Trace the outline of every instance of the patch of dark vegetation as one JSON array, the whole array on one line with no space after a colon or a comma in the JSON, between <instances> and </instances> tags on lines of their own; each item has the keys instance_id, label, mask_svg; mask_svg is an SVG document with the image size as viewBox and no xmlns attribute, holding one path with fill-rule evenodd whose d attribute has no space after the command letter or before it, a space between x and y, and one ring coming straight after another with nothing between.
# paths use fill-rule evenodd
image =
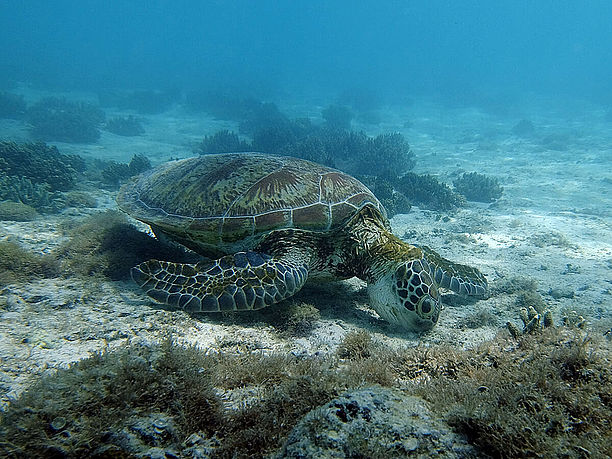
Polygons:
<instances>
[{"instance_id":1,"label":"patch of dark vegetation","mask_svg":"<svg viewBox=\"0 0 612 459\"><path fill-rule=\"evenodd\" d=\"M517 296L516 301L516 305L520 308L526 308L533 307L537 312L541 314L545 312L547 306L545 302L540 293L534 290L527 290L520 292Z\"/></svg>"},{"instance_id":2,"label":"patch of dark vegetation","mask_svg":"<svg viewBox=\"0 0 612 459\"><path fill-rule=\"evenodd\" d=\"M368 137L362 145L356 151L352 149L348 151L354 155L358 163L357 170L350 173L369 173L377 176L398 177L413 168L415 164L414 155L402 134L398 133L391 133L387 134L382 134L373 138Z\"/></svg>"},{"instance_id":3,"label":"patch of dark vegetation","mask_svg":"<svg viewBox=\"0 0 612 459\"><path fill-rule=\"evenodd\" d=\"M11 201L33 207L40 212L55 212L65 207L63 199L63 192L70 190L76 185L78 173L84 170L85 164L82 158L76 155L65 155L60 153L56 147L47 145L43 143L20 143L0 141L0 200Z\"/></svg>"},{"instance_id":4,"label":"patch of dark vegetation","mask_svg":"<svg viewBox=\"0 0 612 459\"><path fill-rule=\"evenodd\" d=\"M369 188L382 203L387 212L387 216L390 218L397 214L405 214L409 213L411 206L410 200L402 193L396 190L390 180L383 177L371 176L358 176L357 178Z\"/></svg>"},{"instance_id":5,"label":"patch of dark vegetation","mask_svg":"<svg viewBox=\"0 0 612 459\"><path fill-rule=\"evenodd\" d=\"M22 119L25 115L27 107L24 96L6 92L0 92L0 118L13 119Z\"/></svg>"},{"instance_id":6,"label":"patch of dark vegetation","mask_svg":"<svg viewBox=\"0 0 612 459\"><path fill-rule=\"evenodd\" d=\"M97 207L97 200L89 193L85 191L81 191L73 190L62 194L61 199L64 203L64 207L89 208L93 208Z\"/></svg>"},{"instance_id":7,"label":"patch of dark vegetation","mask_svg":"<svg viewBox=\"0 0 612 459\"><path fill-rule=\"evenodd\" d=\"M486 202L492 202L501 197L503 190L496 178L489 177L475 172L470 173L464 173L453 182L455 190L465 196L467 200L471 201Z\"/></svg>"},{"instance_id":8,"label":"patch of dark vegetation","mask_svg":"<svg viewBox=\"0 0 612 459\"><path fill-rule=\"evenodd\" d=\"M98 107L90 103L69 101L64 98L50 97L43 99L30 107L27 111L26 117L33 137L38 140L47 141L57 141L73 143L92 143L98 140L100 136L99 128L104 121L106 114Z\"/></svg>"},{"instance_id":9,"label":"patch of dark vegetation","mask_svg":"<svg viewBox=\"0 0 612 459\"><path fill-rule=\"evenodd\" d=\"M295 425L311 410L327 403L347 390L375 385L400 388L407 394L419 396L429 402L433 414L465 436L484 457L606 457L612 453L609 443L612 383L610 342L577 329L553 328L512 339L505 332L472 350L463 351L444 346L391 349L375 341L365 332L349 333L339 351L342 356L310 357L254 353L238 354L213 354L191 347L184 348L170 341L151 347L131 346L99 354L43 377L9 405L0 418L0 449L6 457L47 456L75 457L113 455L196 457L266 457L278 451ZM382 451L388 456L393 457L393 451Z\"/></svg>"},{"instance_id":10,"label":"patch of dark vegetation","mask_svg":"<svg viewBox=\"0 0 612 459\"><path fill-rule=\"evenodd\" d=\"M331 105L322 110L322 116L325 122L327 128L338 130L350 130L351 126L351 122L353 115L351 111L347 106L341 105Z\"/></svg>"},{"instance_id":11,"label":"patch of dark vegetation","mask_svg":"<svg viewBox=\"0 0 612 459\"><path fill-rule=\"evenodd\" d=\"M43 183L48 185L51 191L66 191L74 187L77 173L84 170L85 164L82 158L76 155L67 155L60 153L56 147L47 145L41 142L37 143L18 143L6 141L0 141L0 172L8 176L25 177L36 183Z\"/></svg>"},{"instance_id":12,"label":"patch of dark vegetation","mask_svg":"<svg viewBox=\"0 0 612 459\"><path fill-rule=\"evenodd\" d=\"M259 131L273 127L282 127L292 123L290 119L283 113L279 109L276 104L269 102L259 102L252 105L246 113L244 118L240 120L239 129L242 134L254 136Z\"/></svg>"},{"instance_id":13,"label":"patch of dark vegetation","mask_svg":"<svg viewBox=\"0 0 612 459\"><path fill-rule=\"evenodd\" d=\"M0 201L0 221L32 221L39 215L35 208L22 202L8 201Z\"/></svg>"},{"instance_id":14,"label":"patch of dark vegetation","mask_svg":"<svg viewBox=\"0 0 612 459\"><path fill-rule=\"evenodd\" d=\"M308 336L312 331L321 317L320 311L314 305L304 302L293 302L288 305L284 304L279 306L279 308L269 308L269 312L264 309L261 312L261 316L266 318L266 321L272 325L278 330L284 334L295 337L304 336Z\"/></svg>"},{"instance_id":15,"label":"patch of dark vegetation","mask_svg":"<svg viewBox=\"0 0 612 459\"><path fill-rule=\"evenodd\" d=\"M132 116L128 116L126 117L115 117L110 119L106 122L105 129L110 132L117 135L124 136L136 136L144 134L145 130L144 129L141 122L136 117Z\"/></svg>"},{"instance_id":16,"label":"patch of dark vegetation","mask_svg":"<svg viewBox=\"0 0 612 459\"><path fill-rule=\"evenodd\" d=\"M129 279L130 268L152 258L179 262L197 261L198 257L187 253L178 247L164 244L142 232L129 223L125 215L114 210L92 215L76 226L65 230L71 238L52 253L60 261L66 275L91 276L103 276L115 280Z\"/></svg>"},{"instance_id":17,"label":"patch of dark vegetation","mask_svg":"<svg viewBox=\"0 0 612 459\"><path fill-rule=\"evenodd\" d=\"M405 195L414 204L433 210L449 211L465 205L465 198L461 195L455 192L447 185L439 181L434 176L426 174L419 175L414 173L408 172L400 178L397 183L397 189Z\"/></svg>"},{"instance_id":18,"label":"patch of dark vegetation","mask_svg":"<svg viewBox=\"0 0 612 459\"><path fill-rule=\"evenodd\" d=\"M144 155L140 154L136 154L132 158L129 163L121 163L114 161L108 161L96 159L89 166L86 175L89 179L101 182L114 188L119 187L122 183L130 178L143 172L151 168L150 160Z\"/></svg>"},{"instance_id":19,"label":"patch of dark vegetation","mask_svg":"<svg viewBox=\"0 0 612 459\"><path fill-rule=\"evenodd\" d=\"M17 282L25 282L35 278L45 278L56 277L61 271L59 263L52 255L32 253L26 250L16 243L2 241L0 244L0 287Z\"/></svg>"},{"instance_id":20,"label":"patch of dark vegetation","mask_svg":"<svg viewBox=\"0 0 612 459\"><path fill-rule=\"evenodd\" d=\"M514 276L512 277L505 278L497 282L490 287L490 294L494 296L502 294L512 294L524 292L535 292L539 286L535 279L522 276Z\"/></svg>"},{"instance_id":21,"label":"patch of dark vegetation","mask_svg":"<svg viewBox=\"0 0 612 459\"><path fill-rule=\"evenodd\" d=\"M55 205L56 203L57 193L50 193L48 184L33 183L30 179L23 177L8 176L0 173L0 199L15 203L26 205L38 210L52 212L56 211L59 207Z\"/></svg>"},{"instance_id":22,"label":"patch of dark vegetation","mask_svg":"<svg viewBox=\"0 0 612 459\"><path fill-rule=\"evenodd\" d=\"M241 140L237 134L228 130L223 130L215 133L215 134L205 137L197 147L196 152L200 154L212 154L236 152L246 152L251 151L252 147L247 141Z\"/></svg>"},{"instance_id":23,"label":"patch of dark vegetation","mask_svg":"<svg viewBox=\"0 0 612 459\"><path fill-rule=\"evenodd\" d=\"M475 351L475 359L481 363L479 370L470 376L462 372L455 378L434 379L421 394L439 409L445 412L449 423L488 456L504 458L519 457L608 457L612 452L609 442L610 430L609 420L611 413L610 392L612 382L609 345L583 334L563 329L551 329L536 335L523 336L515 347L508 352L503 348L504 339L484 344Z\"/></svg>"},{"instance_id":24,"label":"patch of dark vegetation","mask_svg":"<svg viewBox=\"0 0 612 459\"><path fill-rule=\"evenodd\" d=\"M337 355L340 359L357 360L365 359L370 357L374 351L373 346L373 341L371 335L366 331L361 329L359 330L350 332L345 335L337 350Z\"/></svg>"},{"instance_id":25,"label":"patch of dark vegetation","mask_svg":"<svg viewBox=\"0 0 612 459\"><path fill-rule=\"evenodd\" d=\"M497 325L498 321L497 317L494 313L487 309L483 308L479 308L471 312L470 312L460 319L458 325L460 328L475 329L488 326L493 326Z\"/></svg>"}]
</instances>

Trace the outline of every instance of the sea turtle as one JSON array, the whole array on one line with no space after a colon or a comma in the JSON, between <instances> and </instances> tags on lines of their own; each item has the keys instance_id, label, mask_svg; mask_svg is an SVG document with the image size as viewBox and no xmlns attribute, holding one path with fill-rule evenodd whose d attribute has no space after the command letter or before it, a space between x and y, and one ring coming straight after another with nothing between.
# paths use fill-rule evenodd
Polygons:
<instances>
[{"instance_id":1,"label":"sea turtle","mask_svg":"<svg viewBox=\"0 0 612 459\"><path fill-rule=\"evenodd\" d=\"M166 163L137 177L122 187L117 198L119 208L136 219L148 224L157 236L166 236L196 252L217 258L192 264L150 260L131 268L132 279L151 297L159 302L193 312L260 309L290 297L300 290L308 279L347 279L355 276L367 282L371 305L382 318L413 330L429 329L437 322L441 309L439 287L448 288L460 294L483 295L487 286L486 278L476 269L448 261L427 247L417 247L402 241L392 233L383 206L369 189L356 179L340 171L301 159L256 153L229 153L191 158Z\"/></svg>"}]
</instances>

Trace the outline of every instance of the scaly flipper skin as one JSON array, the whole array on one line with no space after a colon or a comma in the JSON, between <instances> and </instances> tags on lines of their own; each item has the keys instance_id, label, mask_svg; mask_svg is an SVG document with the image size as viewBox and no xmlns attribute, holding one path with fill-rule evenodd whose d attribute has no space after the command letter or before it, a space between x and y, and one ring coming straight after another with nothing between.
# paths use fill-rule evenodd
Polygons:
<instances>
[{"instance_id":1,"label":"scaly flipper skin","mask_svg":"<svg viewBox=\"0 0 612 459\"><path fill-rule=\"evenodd\" d=\"M228 255L213 261L194 264L185 264L151 260L132 268L132 278L149 296L157 301L192 312L210 312L232 310L250 310L264 308L291 296L301 289L308 276L306 264L302 261L288 257L278 259L251 251Z\"/></svg>"},{"instance_id":2,"label":"scaly flipper skin","mask_svg":"<svg viewBox=\"0 0 612 459\"><path fill-rule=\"evenodd\" d=\"M440 287L449 289L459 294L474 296L484 296L487 291L487 281L484 275L480 271L475 268L452 262L440 256L437 252L426 246L422 246L421 249L425 258L429 264L435 280Z\"/></svg>"}]
</instances>

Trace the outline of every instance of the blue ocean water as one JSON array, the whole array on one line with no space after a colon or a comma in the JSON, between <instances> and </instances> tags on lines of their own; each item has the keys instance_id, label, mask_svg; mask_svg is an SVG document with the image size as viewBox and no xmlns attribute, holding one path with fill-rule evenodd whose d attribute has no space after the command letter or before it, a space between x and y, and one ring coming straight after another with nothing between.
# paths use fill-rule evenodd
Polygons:
<instances>
[{"instance_id":1,"label":"blue ocean water","mask_svg":"<svg viewBox=\"0 0 612 459\"><path fill-rule=\"evenodd\" d=\"M162 87L195 88L212 84L233 84L273 91L300 89L313 92L333 92L353 86L375 90L392 101L408 94L439 94L451 98L475 98L484 91L497 94L532 91L556 95L567 94L611 102L612 46L609 30L612 5L604 0L577 2L565 0L513 1L345 1L144 1L114 2L98 1L35 0L24 2L3 2L0 6L0 40L4 52L0 66L0 81L21 80L45 86L94 89L102 87L158 88Z\"/></svg>"}]
</instances>

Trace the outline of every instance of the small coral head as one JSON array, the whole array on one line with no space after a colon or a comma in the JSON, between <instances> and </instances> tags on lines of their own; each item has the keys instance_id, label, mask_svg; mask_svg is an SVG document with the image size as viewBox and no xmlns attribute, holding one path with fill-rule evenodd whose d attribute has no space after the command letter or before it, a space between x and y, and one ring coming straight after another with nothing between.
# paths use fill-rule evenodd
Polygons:
<instances>
[{"instance_id":1,"label":"small coral head","mask_svg":"<svg viewBox=\"0 0 612 459\"><path fill-rule=\"evenodd\" d=\"M370 285L368 289L372 305L376 311L382 318L412 331L423 331L432 328L438 320L441 309L441 298L436 284L430 271L429 265L424 259L402 262L395 265L385 274L375 282Z\"/></svg>"}]
</instances>

